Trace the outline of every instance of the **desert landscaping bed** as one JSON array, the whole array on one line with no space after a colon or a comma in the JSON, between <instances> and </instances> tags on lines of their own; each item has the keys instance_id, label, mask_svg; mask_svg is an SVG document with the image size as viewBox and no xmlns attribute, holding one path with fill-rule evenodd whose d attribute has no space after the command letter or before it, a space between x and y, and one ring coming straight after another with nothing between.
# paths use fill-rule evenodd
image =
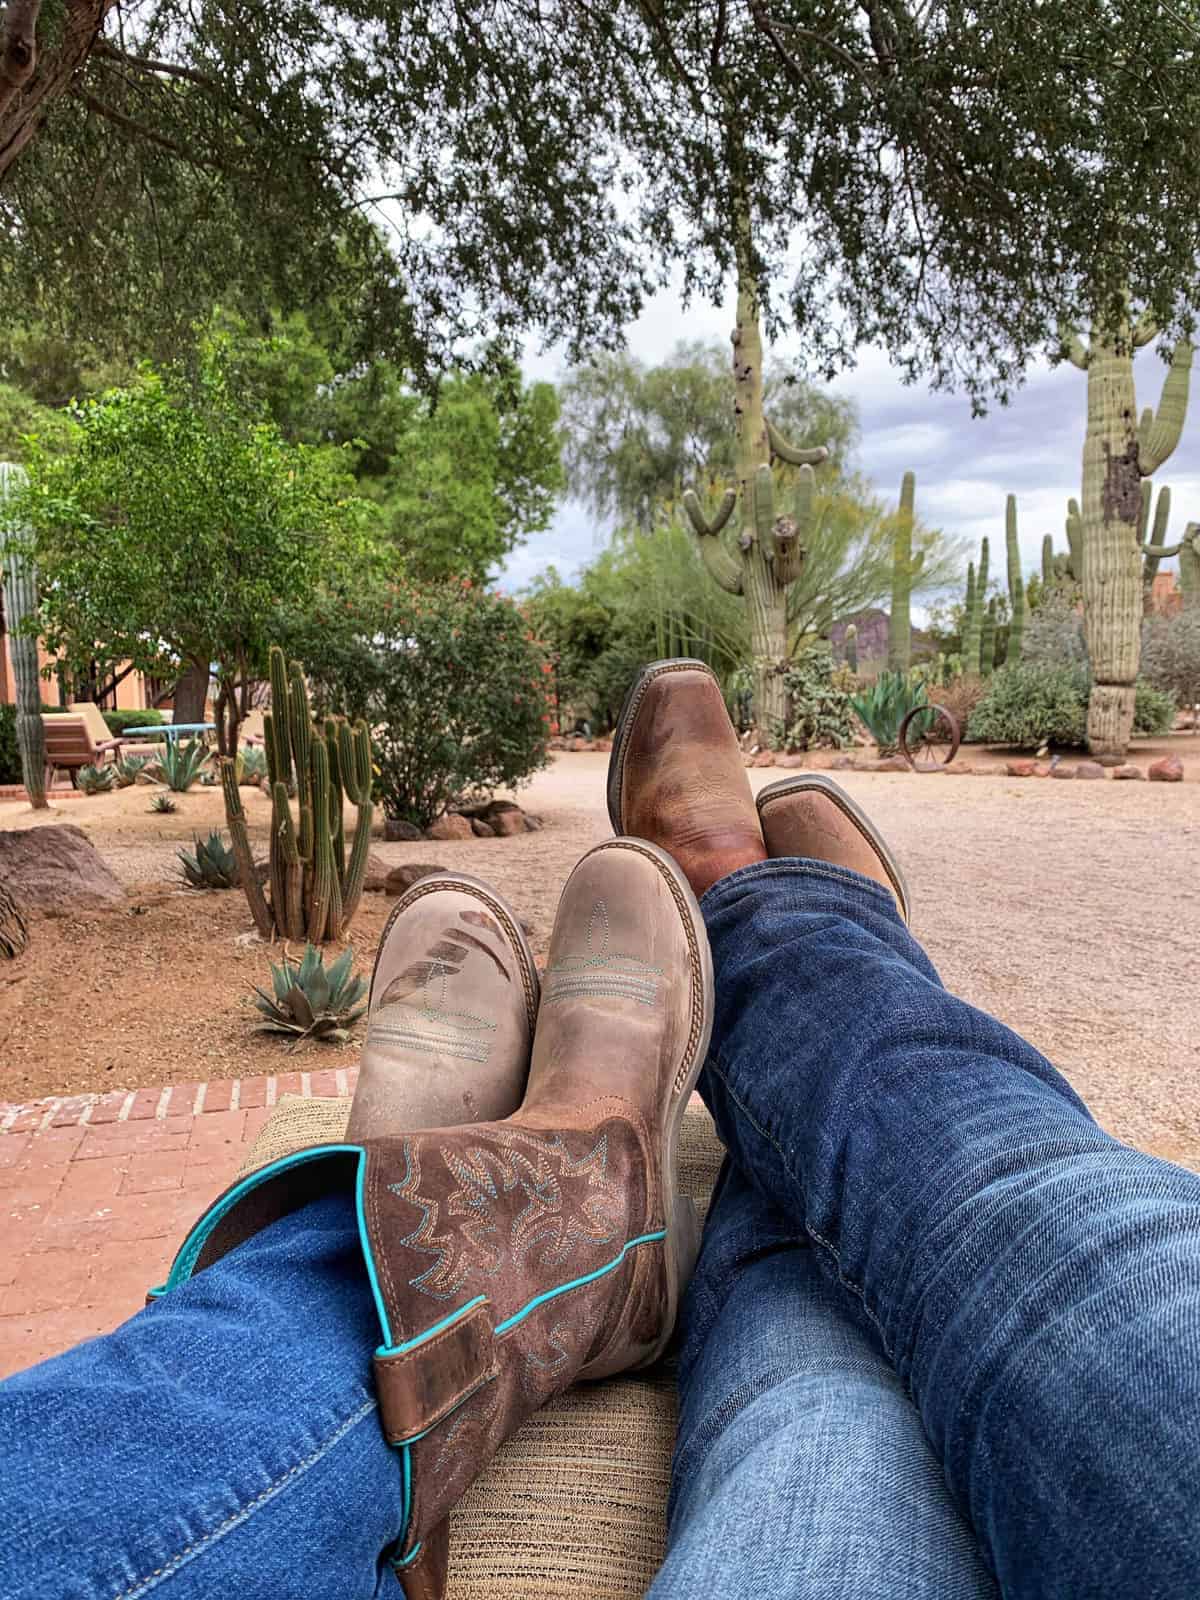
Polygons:
<instances>
[{"instance_id":1,"label":"desert landscaping bed","mask_svg":"<svg viewBox=\"0 0 1200 1600\"><path fill-rule=\"evenodd\" d=\"M1005 776L1003 753L965 786L936 777L850 771L838 776L887 831L909 876L915 904L914 926L950 987L1023 1032L1064 1070L1111 1132L1162 1155L1200 1167L1200 992L1195 981L1195 937L1200 907L1200 772L1186 740L1160 741L1133 756L1143 765L1174 747L1187 757L1184 784L1045 784ZM251 1034L250 984L264 980L269 947L244 939L252 924L240 893L194 894L172 886L175 850L221 820L219 796L202 790L188 794L174 817L144 817L145 794L126 792L73 803L61 820L84 828L125 888L126 900L112 910L36 919L30 949L0 972L0 1100L22 1103L39 1097L354 1064L358 1051L314 1048L290 1058L276 1040ZM580 852L609 832L604 806L604 753L561 754L520 798L545 824L539 831L512 837L373 845L388 864L434 861L491 879L532 926L535 952L544 957L560 886ZM367 972L391 902L374 893L365 897L352 931L357 965ZM266 804L249 790L252 834L265 842ZM0 805L0 827L20 825L20 805ZM767 769L750 773L756 786L780 774Z\"/></svg>"}]
</instances>

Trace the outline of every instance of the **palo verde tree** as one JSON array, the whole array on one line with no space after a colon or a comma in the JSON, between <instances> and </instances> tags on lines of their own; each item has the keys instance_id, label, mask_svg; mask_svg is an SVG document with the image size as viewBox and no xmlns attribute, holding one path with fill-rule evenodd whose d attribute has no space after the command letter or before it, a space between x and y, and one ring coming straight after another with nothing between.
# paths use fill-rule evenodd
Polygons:
<instances>
[{"instance_id":1,"label":"palo verde tree","mask_svg":"<svg viewBox=\"0 0 1200 1600\"><path fill-rule=\"evenodd\" d=\"M265 678L270 645L288 616L313 610L337 595L360 598L380 568L373 514L328 450L287 445L271 423L246 414L228 388L220 340L208 348L190 382L144 370L136 383L76 407L71 448L56 457L35 446L27 459L30 482L25 501L41 583L39 630L51 652L71 670L99 652L155 675L177 677L191 668L215 669L218 743L221 754L233 755L253 684Z\"/></svg>"}]
</instances>

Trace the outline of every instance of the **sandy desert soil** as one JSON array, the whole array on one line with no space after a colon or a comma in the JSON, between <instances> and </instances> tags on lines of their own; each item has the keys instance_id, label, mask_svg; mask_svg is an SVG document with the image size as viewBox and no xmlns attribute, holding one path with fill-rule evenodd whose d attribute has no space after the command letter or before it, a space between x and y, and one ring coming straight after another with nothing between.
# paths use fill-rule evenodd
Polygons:
<instances>
[{"instance_id":1,"label":"sandy desert soil","mask_svg":"<svg viewBox=\"0 0 1200 1600\"><path fill-rule=\"evenodd\" d=\"M1180 785L1015 780L997 773L963 779L849 772L838 777L887 832L908 875L914 899L914 927L951 988L1021 1031L1058 1064L1112 1132L1157 1153L1200 1167L1200 994L1195 956L1200 926L1200 754L1187 736L1138 750L1141 765L1172 746L1187 758L1188 781ZM111 913L36 921L31 950L0 972L0 1100L266 1072L284 1068L277 1042L250 1033L249 985L266 977L267 948L235 942L251 925L241 894L195 895L170 887L177 845L222 822L219 794L194 790L172 818L147 815L148 794L138 789L63 805L52 819L83 826L129 891L128 905ZM535 951L544 956L560 886L578 854L609 832L604 806L604 755L560 755L520 798L545 821L544 830L514 839L374 846L389 862L436 861L489 878L533 924ZM360 966L367 971L390 902L368 895L352 932ZM245 790L252 829L265 844L266 801ZM0 828L34 823L26 806L0 803ZM287 1066L349 1063L353 1048L338 1057L314 1050ZM770 769L749 774L756 787L781 775Z\"/></svg>"}]
</instances>

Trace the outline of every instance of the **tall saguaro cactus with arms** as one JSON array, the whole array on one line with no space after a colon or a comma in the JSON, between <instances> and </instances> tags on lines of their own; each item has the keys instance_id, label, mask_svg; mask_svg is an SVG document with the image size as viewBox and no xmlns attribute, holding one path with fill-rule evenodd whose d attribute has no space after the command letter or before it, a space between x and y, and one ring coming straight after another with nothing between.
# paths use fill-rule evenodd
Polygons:
<instances>
[{"instance_id":1,"label":"tall saguaro cactus with arms","mask_svg":"<svg viewBox=\"0 0 1200 1600\"><path fill-rule=\"evenodd\" d=\"M41 693L37 639L21 626L37 609L37 571L24 536L28 532L12 525L9 512L10 500L24 488L28 478L23 468L9 463L0 463L0 556L3 564L5 605L10 635L10 649L16 688L16 731L26 789L33 809L46 809L45 737L41 711Z\"/></svg>"},{"instance_id":2,"label":"tall saguaro cactus with arms","mask_svg":"<svg viewBox=\"0 0 1200 1600\"><path fill-rule=\"evenodd\" d=\"M1142 483L1161 466L1178 445L1186 412L1193 352L1186 339L1175 345L1157 410L1146 408L1138 418L1133 370L1133 354L1156 337L1155 323L1148 316L1133 324L1126 320L1110 331L1094 331L1089 347L1072 331L1065 338L1067 357L1088 376L1088 415L1083 461L1080 539L1085 634L1093 677L1087 724L1088 747L1095 754L1124 755L1132 732L1146 563L1178 552L1180 547L1144 544L1147 509Z\"/></svg>"}]
</instances>

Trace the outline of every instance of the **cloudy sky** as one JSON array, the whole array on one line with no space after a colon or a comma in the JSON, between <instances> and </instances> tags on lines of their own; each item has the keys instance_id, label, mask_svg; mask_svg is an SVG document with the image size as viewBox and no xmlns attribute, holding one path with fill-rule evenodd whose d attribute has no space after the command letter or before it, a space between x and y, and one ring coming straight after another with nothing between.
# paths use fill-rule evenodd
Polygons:
<instances>
[{"instance_id":1,"label":"cloudy sky","mask_svg":"<svg viewBox=\"0 0 1200 1600\"><path fill-rule=\"evenodd\" d=\"M894 501L905 469L916 473L918 514L929 524L966 539L975 550L984 534L991 535L993 572L997 571L997 541L1003 547L1006 494L1017 494L1021 546L1026 571L1039 568L1043 533L1052 531L1057 549L1066 549L1064 521L1067 498L1079 493L1080 461L1086 423L1086 378L1071 365L1035 369L1007 408L993 407L984 418L973 418L967 398L903 386L880 353L866 349L857 368L843 375L832 387L857 402L862 434L858 463L882 496ZM552 528L511 556L502 580L506 588L518 589L551 563L568 577L602 548L608 533L583 506L569 501L560 507ZM663 360L680 338L727 338L734 319L732 307L697 305L683 312L676 296L664 293L651 302L629 335L645 361ZM1200 520L1200 394L1194 384L1192 402L1180 446L1153 481L1172 487L1171 538L1178 537L1188 520ZM1136 362L1139 409L1158 403L1165 367L1153 346L1140 352ZM530 356L525 365L529 376L557 378L563 363L552 354Z\"/></svg>"}]
</instances>

